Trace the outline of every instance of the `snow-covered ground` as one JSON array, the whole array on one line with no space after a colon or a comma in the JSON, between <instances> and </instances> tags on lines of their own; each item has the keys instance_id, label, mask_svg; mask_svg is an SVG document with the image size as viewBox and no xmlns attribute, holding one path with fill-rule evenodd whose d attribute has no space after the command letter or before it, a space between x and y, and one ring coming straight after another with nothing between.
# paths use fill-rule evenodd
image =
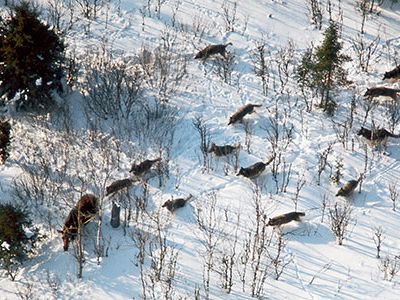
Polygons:
<instances>
[{"instance_id":1,"label":"snow-covered ground","mask_svg":"<svg viewBox=\"0 0 400 300\"><path fill-rule=\"evenodd\" d=\"M354 59L345 65L352 84L336 93L338 108L333 118L314 108L309 113L294 78L294 68L306 48L320 43L328 23L327 1L323 1L323 23L320 31L310 24L305 0L196 1L192 0L163 1L158 17L157 1L135 1L121 0L102 6L95 20L87 21L76 8L72 27L65 35L69 57L74 53L79 62L86 62L94 52L104 50L115 59L125 58L134 61L143 48L153 51L159 45L171 44L171 52L177 60L187 61L187 73L168 100L171 117L159 122L168 129L145 130L133 121L125 136L109 121L87 120L78 84L64 97L69 111L34 117L14 116L12 153L6 164L0 167L1 201L22 201L15 194L15 182L28 181L29 168L42 170L46 164L50 169L44 190L46 200L55 197L51 205L32 208L35 223L47 237L40 243L36 256L23 264L14 283L4 275L0 282L0 299L17 299L27 294L34 299L164 299L196 299L204 299L208 294L210 299L253 299L252 295L261 299L398 299L400 295L400 272L390 280L383 278L382 261L387 257L400 268L400 240L397 229L400 219L399 210L393 211L389 185L397 187L400 180L400 146L397 139L389 139L387 150L383 152L367 147L356 133L364 122L365 106L362 97L367 87L382 85L399 88L398 82L382 82L383 73L394 68L400 35L400 6L385 3L366 19L364 39L369 42L380 36L377 52L372 56L369 73L362 72L353 49L353 42L360 30L361 16L352 0L333 1L332 19L343 20L342 32L343 52ZM155 176L148 181L148 206L145 213L134 214L128 228L113 229L110 225L111 198L104 198L102 232L103 257L98 261L95 251L97 225L93 222L85 227L83 240L85 255L82 279L77 279L78 269L74 246L65 253L57 230L81 192L92 192L103 198L105 186L114 180L128 177L131 162L159 156L161 146L163 159L168 165L169 177ZM275 181L270 166L255 181L236 175L234 157L211 157L209 170L205 170L200 145L200 135L193 124L196 119L201 120L209 138L218 145L242 143L238 165L244 167L268 159L272 153L271 134L275 117L279 123L281 160ZM227 48L234 60L230 78L221 75L220 60L215 58L204 62L192 59L206 44L233 43ZM350 204L352 213L343 245L339 246L331 229L329 212L336 204ZM269 78L267 94L263 94L261 79L254 74L254 54L260 44L265 44ZM294 210L297 198L297 211L306 212L302 222L292 222L277 229L262 225L271 217ZM335 197L336 191L348 181L356 178L367 169L361 190L348 199ZM380 105L370 111L365 126L389 127L388 106ZM248 103L263 105L245 118L246 122L227 126L230 116L240 107ZM159 236L165 237L167 253L160 280L155 279L150 256L157 257L162 249ZM189 196L195 196L188 205L172 214L160 206L168 199ZM283 86L278 74L279 61L293 49L287 85ZM344 123L349 122L352 94L357 97L353 125L341 142ZM376 258L376 247L373 237L379 227L383 228L382 259ZM328 150L328 164L318 183L318 171L322 154ZM139 236L147 236L143 270L140 263ZM232 262L232 291L222 287L229 272L223 268ZM343 165L340 183L334 184L330 178L341 160ZM143 185L137 181L130 192L132 199L143 196ZM227 31L224 17L236 16L232 31ZM145 85L144 99L154 96L154 86ZM80 66L77 81L83 81L84 71ZM68 25L70 14L63 15L64 25ZM285 245L278 257L279 241ZM400 124L395 124L394 133L400 133ZM210 266L210 279L207 285L207 266ZM283 272L277 281L275 270ZM65 188L54 192L53 186Z\"/></svg>"}]
</instances>

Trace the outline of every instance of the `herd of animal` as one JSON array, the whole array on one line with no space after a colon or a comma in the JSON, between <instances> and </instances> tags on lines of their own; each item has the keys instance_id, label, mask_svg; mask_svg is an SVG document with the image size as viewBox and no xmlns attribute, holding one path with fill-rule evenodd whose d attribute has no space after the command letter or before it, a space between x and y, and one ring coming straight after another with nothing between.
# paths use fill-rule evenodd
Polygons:
<instances>
[{"instance_id":1,"label":"herd of animal","mask_svg":"<svg viewBox=\"0 0 400 300\"><path fill-rule=\"evenodd\" d=\"M74 240L77 235L80 226L86 224L95 217L98 212L98 200L93 194L85 194L79 200L70 212L64 223L63 229L59 231L62 235L64 252L68 250L69 242ZM370 130L366 128L362 127L356 134L363 137L373 145L385 143L388 137L400 138L400 135L396 135L382 128ZM274 156L265 162L261 161L247 167L241 167L237 175L253 179L260 175L265 169L274 159ZM227 53L226 48L233 43L226 44L210 45L200 51L196 54L195 59L206 59L213 55L219 54L227 59ZM156 164L161 162L161 157L152 160L148 159L138 164L133 164L129 172L136 178L140 178L149 172ZM269 219L267 225L272 226L279 226L294 221L300 221L300 217L305 216L305 212L289 212ZM400 90L383 87L368 88L364 96L370 99L380 96L389 96L395 101ZM245 116L254 112L254 109L262 106L259 104L246 104L240 108L230 116L228 126L242 121ZM132 186L135 180L134 178L127 178L115 181L106 187L106 197L111 196L121 190ZM218 146L213 142L207 152L212 153L216 156L226 156L239 151L241 145L226 145ZM172 212L185 206L188 202L192 200L194 196L190 195L186 198L171 199L165 202L162 206ZM350 196L357 187L362 178L362 174L357 180L350 180L337 192L336 196L341 196L346 197ZM384 74L384 79L400 79L400 65L394 69Z\"/></svg>"}]
</instances>

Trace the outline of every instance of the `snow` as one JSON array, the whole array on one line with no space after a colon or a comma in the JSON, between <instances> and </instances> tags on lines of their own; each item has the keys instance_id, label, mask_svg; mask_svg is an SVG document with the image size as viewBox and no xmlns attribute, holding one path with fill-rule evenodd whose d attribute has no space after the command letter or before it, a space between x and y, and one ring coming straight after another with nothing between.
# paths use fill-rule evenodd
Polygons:
<instances>
[{"instance_id":1,"label":"snow","mask_svg":"<svg viewBox=\"0 0 400 300\"><path fill-rule=\"evenodd\" d=\"M14 182L26 179L47 162L51 162L43 189L48 197L43 200L39 195L29 195L37 201L32 208L35 223L47 237L39 243L37 254L24 263L14 283L4 273L0 286L0 299L19 299L17 293L32 284L32 299L143 299L143 289L140 274L139 249L134 237L144 233L156 238L157 226L154 218L158 216L170 250L177 251L178 255L171 299L194 299L196 289L205 297L203 270L207 257L207 234L199 228L197 217L214 218L216 249L210 281L210 299L251 299L251 279L247 278L244 291L239 277L240 263L235 263L232 290L229 294L221 288L220 263L222 254L232 251L236 233L238 237L236 258L243 254L245 244L256 228L256 190L260 190L260 203L267 218L293 210L297 183L303 177L306 183L299 193L298 210L307 213L302 222L292 222L282 227L285 244L281 262L289 262L278 281L274 280L273 267L267 268L267 277L259 299L398 299L400 294L400 273L390 281L384 280L373 237L375 229L380 226L384 229L381 258L399 256L400 242L397 227L400 221L399 211L393 211L388 185L400 181L400 149L397 139L389 139L387 150L382 152L368 148L356 133L363 123L365 112L362 99L357 100L355 117L346 148L339 139L341 124L348 120L352 93L361 97L367 87L378 85L400 87L397 82L381 82L382 74L395 66L395 52L400 44L400 6L384 4L377 15L369 16L366 22L364 37L370 42L379 34L381 39L368 74L361 71L357 64L351 42L360 30L361 15L354 9L354 1L342 0L344 53L353 56L353 61L346 64L352 85L337 94L338 110L332 119L316 108L307 113L299 90L292 76L282 94L275 64L281 50L291 41L294 45L294 61L298 62L304 50L312 44L319 45L329 16L324 12L323 30L319 31L310 25L304 0L279 1L265 0L237 1L237 21L234 32L226 32L221 6L225 3L231 10L235 1L207 0L166 1L162 6L159 19L152 2L151 15L143 18L141 12L148 1L122 1L115 1L98 11L98 18L90 23L78 12L72 28L65 37L69 53L85 60L95 51L105 47L113 57L135 57L142 48L155 49L167 32L177 39L173 54L188 57L187 74L168 104L178 116L167 119L176 126L170 146L162 129L141 133L134 130L122 138L112 120L99 121L88 118L83 106L82 91L75 87L64 97L70 113L68 118L60 111L49 115L25 118L13 112L13 142L10 158L0 169L0 193L2 201L16 200ZM169 158L170 176L160 188L157 176L148 181L149 204L146 213L128 227L115 229L110 226L111 199L105 197L102 230L105 255L98 264L95 251L97 224L92 222L84 227L83 242L85 259L82 279L77 279L76 246L64 252L59 234L54 230L61 229L64 219L82 191L102 195L105 185L128 176L131 163L159 156L159 143L169 145L162 155ZM291 163L291 175L286 192L282 192L283 179L282 164L275 182L269 165L258 179L252 180L236 175L233 157L212 157L210 172L204 172L199 135L193 125L193 119L200 117L209 130L211 140L218 145L242 143L238 164L244 167L269 158L272 150L267 136L277 107L280 126L293 127L292 140L282 152L287 169ZM236 58L230 85L218 75L214 60L203 62L192 59L194 54L208 44L233 42L228 49ZM343 246L339 246L330 228L328 210L336 203L352 205L353 212ZM252 57L257 44L265 41L271 76L267 95L263 95L261 80L254 75ZM263 104L254 113L245 117L252 129L250 153L245 150L246 133L243 123L227 126L229 116L246 103ZM365 152L368 160L367 170L361 193L356 192L348 199L334 197L337 191L348 180L356 179L364 170ZM388 127L387 107L382 105L371 112L365 125ZM186 198L190 193L196 199L172 214L160 207L164 202L172 198ZM329 166L321 175L321 185L317 184L319 157L331 144L332 149L328 159ZM273 237L266 248L272 257L276 253L278 230L267 226L266 237ZM340 184L333 184L330 179L338 159L342 159L344 167ZM151 298L151 263L147 252L145 265L148 298ZM162 299L165 286L155 282L154 299ZM144 193L139 184L130 195L140 197ZM179 3L176 19L178 26L172 28L172 16ZM338 5L334 0L333 19L339 18ZM213 191L216 198L215 212L211 213ZM194 32L196 21L205 32ZM53 223L48 225L43 214L52 217ZM323 213L321 203L326 196L327 206ZM400 127L397 123L393 132L400 133ZM113 163L112 168L106 164L107 158ZM124 209L121 204L121 222ZM118 159L112 160L118 151Z\"/></svg>"}]
</instances>

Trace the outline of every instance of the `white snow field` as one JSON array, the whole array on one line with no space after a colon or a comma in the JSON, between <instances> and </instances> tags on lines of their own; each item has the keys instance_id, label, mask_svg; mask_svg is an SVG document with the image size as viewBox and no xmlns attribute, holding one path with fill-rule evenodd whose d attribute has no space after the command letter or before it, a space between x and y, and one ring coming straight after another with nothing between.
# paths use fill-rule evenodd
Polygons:
<instances>
[{"instance_id":1,"label":"white snow field","mask_svg":"<svg viewBox=\"0 0 400 300\"><path fill-rule=\"evenodd\" d=\"M400 194L397 198L398 209L393 210L394 190L400 192L400 141L389 137L386 150L372 147L356 134L360 128L383 127L396 134L400 133L399 105L391 105L385 96L366 114L368 106L362 96L368 87L381 86L400 88L399 82L382 80L384 73L396 67L400 42L400 4L392 4L387 0L366 18L363 39L367 46L379 36L367 73L361 69L354 47L360 32L362 17L353 0L332 0L332 19L340 22L343 53L353 58L344 65L352 84L337 88L334 96L339 106L332 118L316 107L316 97L309 112L294 75L303 53L310 45L319 46L329 22L328 0L320 0L323 18L321 31L311 25L307 0L201 0L178 0L150 1L104 0L93 21L85 18L77 0L71 10L62 6L61 29L66 29L64 38L68 56L77 58L76 84L59 98L60 109L38 117L9 111L13 137L10 157L0 168L0 202L22 203L28 207L34 223L45 237L39 243L35 254L21 266L14 282L2 272L0 283L0 299L337 299L400 299ZM146 66L160 71L148 76L139 87L143 92L128 116L118 118L95 115L99 108L87 105L85 78L96 76L86 72L99 61L102 55L134 69L141 64L143 77ZM102 202L100 250L96 240L99 221L85 225L82 238L84 254L82 278L78 278L77 246L75 242L65 253L58 229L81 193L94 193ZM117 195L105 197L105 187L115 180L129 177L132 163L161 156L163 164L145 181L135 181L133 187ZM242 144L236 165L234 155L223 157L208 154L208 163L204 164L199 132L194 125L197 121L207 141L222 145ZM336 202L339 208L351 209L343 245L339 245L330 225ZM250 179L236 175L238 166L245 167L270 158L275 150L277 157L258 178ZM210 44L228 44L229 62L217 55L207 60L194 60L195 53ZM277 228L266 225L269 218L295 210L306 213L300 222L294 221ZM264 45L267 70L266 91L254 70L257 47ZM348 198L334 196L347 181L358 178L362 172L365 176L361 187ZM229 117L240 107L249 103L263 105L239 122L228 126ZM162 207L165 200L186 197L190 194L194 196L187 205L173 213ZM121 227L110 227L111 202L121 200ZM51 2L66 5L71 1L40 0L44 20L54 26L45 9ZM382 229L381 259L376 257L377 249L373 236ZM161 53L165 60L155 68L152 53ZM331 181L342 162L340 183ZM127 211L131 212L129 223L123 226ZM4 1L0 1L2 13L6 12ZM144 198L147 202L146 208L139 207ZM326 153L326 167L321 168ZM351 114L352 98L356 103Z\"/></svg>"}]
</instances>

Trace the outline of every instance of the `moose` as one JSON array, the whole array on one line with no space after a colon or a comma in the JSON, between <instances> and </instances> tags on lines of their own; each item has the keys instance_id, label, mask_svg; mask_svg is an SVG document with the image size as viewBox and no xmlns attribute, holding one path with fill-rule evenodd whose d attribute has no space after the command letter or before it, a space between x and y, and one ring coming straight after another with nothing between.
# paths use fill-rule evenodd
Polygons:
<instances>
[{"instance_id":1,"label":"moose","mask_svg":"<svg viewBox=\"0 0 400 300\"><path fill-rule=\"evenodd\" d=\"M260 107L263 105L253 104L248 104L244 106L243 106L236 111L230 118L228 124L228 125L233 124L239 121L243 121L242 120L245 115L253 113L255 107Z\"/></svg>"},{"instance_id":2,"label":"moose","mask_svg":"<svg viewBox=\"0 0 400 300\"><path fill-rule=\"evenodd\" d=\"M225 156L230 154L240 149L240 144L233 146L230 145L218 146L214 143L212 143L210 148L208 151L209 153L213 153L217 156Z\"/></svg>"},{"instance_id":3,"label":"moose","mask_svg":"<svg viewBox=\"0 0 400 300\"><path fill-rule=\"evenodd\" d=\"M98 212L98 199L92 194L84 194L72 209L65 220L63 228L64 229L57 231L62 234L63 246L64 251L67 251L69 246L69 242L74 240L78 233L78 229L92 220Z\"/></svg>"},{"instance_id":4,"label":"moose","mask_svg":"<svg viewBox=\"0 0 400 300\"><path fill-rule=\"evenodd\" d=\"M150 160L146 160L138 164L132 164L131 168L129 172L132 173L137 176L141 176L148 172L152 167L154 164L161 161L161 158L155 158L157 159Z\"/></svg>"},{"instance_id":5,"label":"moose","mask_svg":"<svg viewBox=\"0 0 400 300\"><path fill-rule=\"evenodd\" d=\"M389 71L384 73L384 75L383 80L388 79L400 79L400 65L395 68Z\"/></svg>"},{"instance_id":6,"label":"moose","mask_svg":"<svg viewBox=\"0 0 400 300\"><path fill-rule=\"evenodd\" d=\"M210 45L206 47L200 51L196 54L195 59L206 59L210 57L212 55L220 54L221 55L226 59L227 58L226 54L226 50L227 46L232 45L232 43L226 43L228 44L224 44Z\"/></svg>"},{"instance_id":7,"label":"moose","mask_svg":"<svg viewBox=\"0 0 400 300\"><path fill-rule=\"evenodd\" d=\"M399 89L395 89L384 87L374 87L372 88L368 88L364 95L364 97L371 99L376 98L374 97L386 96L392 98L394 102L395 101L397 100L397 93L399 93L400 91Z\"/></svg>"},{"instance_id":8,"label":"moose","mask_svg":"<svg viewBox=\"0 0 400 300\"><path fill-rule=\"evenodd\" d=\"M267 166L273 161L274 157L271 157L266 163L262 162L258 162L250 166L245 168L241 167L237 175L236 176L242 175L242 176L250 178L254 178L258 176L265 170L266 166Z\"/></svg>"},{"instance_id":9,"label":"moose","mask_svg":"<svg viewBox=\"0 0 400 300\"><path fill-rule=\"evenodd\" d=\"M351 195L357 187L359 183L362 178L362 175L360 175L359 179L355 180L351 180L345 183L345 185L341 188L339 190L336 195L336 196L340 196L347 197Z\"/></svg>"},{"instance_id":10,"label":"moose","mask_svg":"<svg viewBox=\"0 0 400 300\"><path fill-rule=\"evenodd\" d=\"M268 223L266 224L269 226L280 226L284 224L288 223L292 221L301 221L300 217L305 216L305 213L303 212L289 212L269 219Z\"/></svg>"},{"instance_id":11,"label":"moose","mask_svg":"<svg viewBox=\"0 0 400 300\"><path fill-rule=\"evenodd\" d=\"M162 206L162 207L166 207L170 212L173 212L179 208L183 208L192 197L191 193L186 199L182 198L167 200Z\"/></svg>"}]
</instances>

